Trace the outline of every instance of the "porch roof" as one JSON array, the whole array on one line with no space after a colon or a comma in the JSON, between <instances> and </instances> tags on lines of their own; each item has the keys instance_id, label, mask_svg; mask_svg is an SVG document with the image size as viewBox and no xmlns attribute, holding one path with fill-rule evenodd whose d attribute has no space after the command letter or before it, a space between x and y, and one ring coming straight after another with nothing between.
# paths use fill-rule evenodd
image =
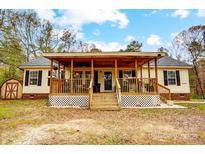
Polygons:
<instances>
[{"instance_id":1,"label":"porch roof","mask_svg":"<svg viewBox=\"0 0 205 154\"><path fill-rule=\"evenodd\" d=\"M143 58L147 58L162 57L166 55L164 52L64 52L62 53L44 53L43 56L49 59L54 58L54 59L63 58L108 58L106 57L113 58L123 58L128 57Z\"/></svg>"},{"instance_id":2,"label":"porch roof","mask_svg":"<svg viewBox=\"0 0 205 154\"><path fill-rule=\"evenodd\" d=\"M166 55L162 52L70 52L68 53L44 53L43 56L49 59L53 59L54 61L59 62L64 65L68 65L66 64L72 60L70 59L74 59L74 65L75 67L81 65L89 66L91 58L92 59L94 59L94 63L95 67L113 67L114 65L114 59L116 59L119 61L118 66L119 67L134 67L135 63L135 59L137 59L138 65L139 66L140 66L146 63L146 62L154 60L154 58L156 58L157 56L158 59Z\"/></svg>"}]
</instances>

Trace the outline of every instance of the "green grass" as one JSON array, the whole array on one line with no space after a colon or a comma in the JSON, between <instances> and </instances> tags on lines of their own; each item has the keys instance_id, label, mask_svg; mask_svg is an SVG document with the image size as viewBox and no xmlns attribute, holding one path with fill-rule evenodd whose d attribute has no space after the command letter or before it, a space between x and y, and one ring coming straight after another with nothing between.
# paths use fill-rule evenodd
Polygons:
<instances>
[{"instance_id":1,"label":"green grass","mask_svg":"<svg viewBox=\"0 0 205 154\"><path fill-rule=\"evenodd\" d=\"M12 109L11 108L3 107L4 108L0 108L0 120L3 119L11 118L15 116L15 115Z\"/></svg>"},{"instance_id":2,"label":"green grass","mask_svg":"<svg viewBox=\"0 0 205 154\"><path fill-rule=\"evenodd\" d=\"M192 102L205 102L205 100L203 99L191 99Z\"/></svg>"},{"instance_id":3,"label":"green grass","mask_svg":"<svg viewBox=\"0 0 205 154\"><path fill-rule=\"evenodd\" d=\"M9 107L16 107L14 108L18 107L16 108L21 107L30 107L28 106L36 107L45 106L47 102L47 101L46 99L38 100L24 100L18 99L20 100L2 100L0 101L0 105L6 106Z\"/></svg>"},{"instance_id":4,"label":"green grass","mask_svg":"<svg viewBox=\"0 0 205 154\"><path fill-rule=\"evenodd\" d=\"M0 144L15 144L15 141L21 140L17 143L22 144L21 138L26 140L30 135L34 136L34 140L28 140L29 144L205 144L205 120L204 122L205 114L205 104L201 104L197 103L191 104L184 102L179 103L179 105L187 106L189 108L177 109L123 109L119 111L92 111L81 109L59 108L51 108L47 106L48 99L40 100L0 100L0 135L3 134L2 140Z\"/></svg>"},{"instance_id":5,"label":"green grass","mask_svg":"<svg viewBox=\"0 0 205 154\"><path fill-rule=\"evenodd\" d=\"M195 103L197 104L189 103L179 103L181 104L177 104L183 106L190 108L196 109L205 110L205 104L199 104Z\"/></svg>"}]
</instances>

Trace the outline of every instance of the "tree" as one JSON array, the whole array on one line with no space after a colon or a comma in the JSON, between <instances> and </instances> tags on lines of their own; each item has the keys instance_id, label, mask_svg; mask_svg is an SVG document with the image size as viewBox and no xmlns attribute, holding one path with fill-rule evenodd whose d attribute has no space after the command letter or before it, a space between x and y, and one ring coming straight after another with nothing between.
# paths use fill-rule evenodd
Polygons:
<instances>
[{"instance_id":1,"label":"tree","mask_svg":"<svg viewBox=\"0 0 205 154\"><path fill-rule=\"evenodd\" d=\"M198 69L199 71L198 61L200 57L205 56L205 25L199 25L197 26L193 26L188 29L183 31L176 36L174 40L175 44L176 47L182 52L184 51L189 54L188 55L189 60L192 64L193 68L196 78L196 80L199 86L200 91L199 92L197 91L198 94L202 95L202 96L205 100L205 93L203 90L202 84L200 79Z\"/></svg>"},{"instance_id":2,"label":"tree","mask_svg":"<svg viewBox=\"0 0 205 154\"><path fill-rule=\"evenodd\" d=\"M161 48L158 48L158 52L163 52L170 56L170 52L167 48L163 47L159 47Z\"/></svg>"},{"instance_id":3,"label":"tree","mask_svg":"<svg viewBox=\"0 0 205 154\"><path fill-rule=\"evenodd\" d=\"M41 33L38 44L39 46L39 50L43 52L55 52L55 50L58 46L60 41L60 33L54 30L53 25L48 21L43 21L42 26L41 24L41 29L40 33Z\"/></svg>"},{"instance_id":4,"label":"tree","mask_svg":"<svg viewBox=\"0 0 205 154\"><path fill-rule=\"evenodd\" d=\"M126 49L124 50L121 49L120 51L131 52L140 52L141 51L142 43L141 43L137 41L134 40L132 41L128 44Z\"/></svg>"},{"instance_id":5,"label":"tree","mask_svg":"<svg viewBox=\"0 0 205 154\"><path fill-rule=\"evenodd\" d=\"M0 10L0 41L6 34L9 30L9 39L13 39L17 38L19 41L19 46L20 44L22 50L26 56L26 61L29 61L31 57L37 57L41 55L41 53L46 52L67 52L76 50L80 50L79 49L83 52L87 52L89 49L89 45L80 41L76 40L76 35L73 31L68 29L64 29L63 32L59 29L54 29L54 25L49 21L40 19L37 15L36 12L29 10L29 11L7 10Z\"/></svg>"},{"instance_id":6,"label":"tree","mask_svg":"<svg viewBox=\"0 0 205 154\"><path fill-rule=\"evenodd\" d=\"M89 50L89 44L88 43L84 43L81 41L79 41L78 44L78 49L82 52L88 52Z\"/></svg>"},{"instance_id":7,"label":"tree","mask_svg":"<svg viewBox=\"0 0 205 154\"><path fill-rule=\"evenodd\" d=\"M158 47L158 52L164 52L168 53L170 51L168 49L164 47L160 47L159 49Z\"/></svg>"},{"instance_id":8,"label":"tree","mask_svg":"<svg viewBox=\"0 0 205 154\"><path fill-rule=\"evenodd\" d=\"M61 51L66 52L70 52L76 43L77 43L76 38L76 34L70 30L66 29L63 31L63 34L61 38L60 37L61 42L60 46L58 48L59 52Z\"/></svg>"}]
</instances>

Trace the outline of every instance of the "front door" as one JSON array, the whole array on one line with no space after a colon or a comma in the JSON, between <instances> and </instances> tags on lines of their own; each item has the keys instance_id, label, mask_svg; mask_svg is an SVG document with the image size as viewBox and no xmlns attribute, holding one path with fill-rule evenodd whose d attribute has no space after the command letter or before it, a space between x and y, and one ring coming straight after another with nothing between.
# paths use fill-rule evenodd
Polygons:
<instances>
[{"instance_id":1,"label":"front door","mask_svg":"<svg viewBox=\"0 0 205 154\"><path fill-rule=\"evenodd\" d=\"M112 72L104 72L104 90L112 90Z\"/></svg>"}]
</instances>

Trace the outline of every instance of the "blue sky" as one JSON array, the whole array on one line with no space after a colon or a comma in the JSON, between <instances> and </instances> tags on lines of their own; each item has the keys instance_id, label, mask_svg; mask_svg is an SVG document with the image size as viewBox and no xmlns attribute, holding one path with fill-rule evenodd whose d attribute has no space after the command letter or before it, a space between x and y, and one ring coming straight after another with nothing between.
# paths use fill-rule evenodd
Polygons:
<instances>
[{"instance_id":1,"label":"blue sky","mask_svg":"<svg viewBox=\"0 0 205 154\"><path fill-rule=\"evenodd\" d=\"M53 22L59 29L63 29L64 27L68 27L72 29L77 33L77 37L85 42L97 44L95 45L103 50L118 50L125 47L130 41L134 39L139 41L143 43L142 51L157 51L158 48L162 46L169 48L169 45L175 35L183 30L188 28L194 25L205 24L205 10L151 10L135 9L131 10L125 9L127 10L35 10L41 18L45 18Z\"/></svg>"}]
</instances>

